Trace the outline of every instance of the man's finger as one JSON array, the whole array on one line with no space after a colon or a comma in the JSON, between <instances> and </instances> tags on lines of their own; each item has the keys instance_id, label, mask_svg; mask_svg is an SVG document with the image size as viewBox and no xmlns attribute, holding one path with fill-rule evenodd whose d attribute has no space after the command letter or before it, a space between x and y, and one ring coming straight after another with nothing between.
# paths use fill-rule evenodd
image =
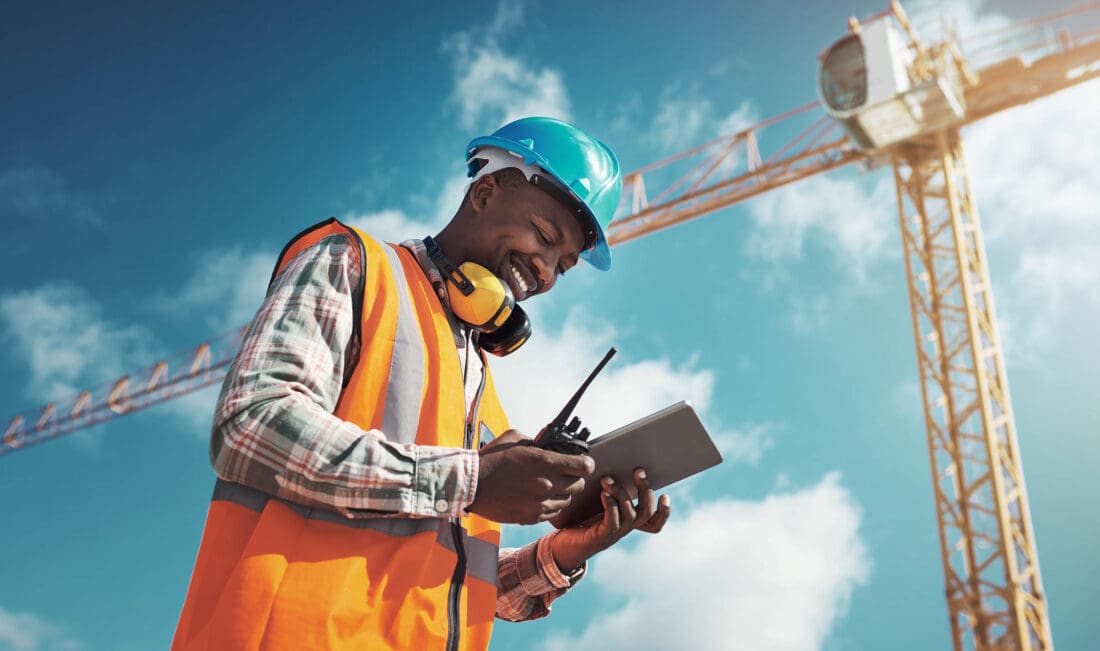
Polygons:
<instances>
[{"instance_id":1,"label":"man's finger","mask_svg":"<svg viewBox=\"0 0 1100 651\"><path fill-rule=\"evenodd\" d=\"M574 478L568 477L563 479L553 487L557 496L566 496L579 495L584 489L586 482L584 478Z\"/></svg>"},{"instance_id":2,"label":"man's finger","mask_svg":"<svg viewBox=\"0 0 1100 651\"><path fill-rule=\"evenodd\" d=\"M637 468L634 473L634 477L637 489L638 499L638 503L636 509L639 522L648 522L653 516L656 510L656 499L653 491L650 487L646 478L645 468Z\"/></svg>"},{"instance_id":3,"label":"man's finger","mask_svg":"<svg viewBox=\"0 0 1100 651\"><path fill-rule=\"evenodd\" d=\"M622 534L624 535L634 528L637 517L636 510L631 499L627 495L625 499L619 502L621 514L621 520L623 529Z\"/></svg>"},{"instance_id":4,"label":"man's finger","mask_svg":"<svg viewBox=\"0 0 1100 651\"><path fill-rule=\"evenodd\" d=\"M484 448L511 447L520 444L529 444L530 440L516 430L508 430L500 436L486 444Z\"/></svg>"},{"instance_id":5,"label":"man's finger","mask_svg":"<svg viewBox=\"0 0 1100 651\"><path fill-rule=\"evenodd\" d=\"M631 499L625 488L621 486L612 477L608 476L604 478L603 484L606 489L610 490L619 507L620 517L620 525L623 529L621 533L626 533L632 528L636 517L636 513Z\"/></svg>"},{"instance_id":6,"label":"man's finger","mask_svg":"<svg viewBox=\"0 0 1100 651\"><path fill-rule=\"evenodd\" d=\"M546 459L553 469L563 474L574 477L586 477L592 474L595 469L595 462L589 455L571 455L548 451L544 453Z\"/></svg>"},{"instance_id":7,"label":"man's finger","mask_svg":"<svg viewBox=\"0 0 1100 651\"><path fill-rule=\"evenodd\" d=\"M544 515L551 513L556 514L558 513L571 503L571 496L565 496L563 497L557 496L554 498L545 500L541 503L542 511Z\"/></svg>"},{"instance_id":8,"label":"man's finger","mask_svg":"<svg viewBox=\"0 0 1100 651\"><path fill-rule=\"evenodd\" d=\"M621 522L618 504L614 497L606 490L602 490L600 495L604 510L603 524L606 532L613 536L617 535Z\"/></svg>"},{"instance_id":9,"label":"man's finger","mask_svg":"<svg viewBox=\"0 0 1100 651\"><path fill-rule=\"evenodd\" d=\"M663 528L669 519L671 511L670 497L667 494L660 497L656 513L647 521L637 528L648 533L659 533Z\"/></svg>"}]
</instances>

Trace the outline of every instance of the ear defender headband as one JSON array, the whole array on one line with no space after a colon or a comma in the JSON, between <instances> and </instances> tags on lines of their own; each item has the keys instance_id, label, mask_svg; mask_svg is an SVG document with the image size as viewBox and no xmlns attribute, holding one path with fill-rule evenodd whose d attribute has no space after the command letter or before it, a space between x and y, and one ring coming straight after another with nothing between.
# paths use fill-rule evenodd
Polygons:
<instances>
[{"instance_id":1,"label":"ear defender headband","mask_svg":"<svg viewBox=\"0 0 1100 651\"><path fill-rule=\"evenodd\" d=\"M473 262L465 262L456 267L448 260L432 237L425 237L424 242L428 255L447 279L448 286L447 299L450 310L458 319L479 333L478 344L484 350L497 356L504 356L519 348L530 337L531 331L530 321L522 308L517 305L507 284L486 268Z\"/></svg>"}]
</instances>

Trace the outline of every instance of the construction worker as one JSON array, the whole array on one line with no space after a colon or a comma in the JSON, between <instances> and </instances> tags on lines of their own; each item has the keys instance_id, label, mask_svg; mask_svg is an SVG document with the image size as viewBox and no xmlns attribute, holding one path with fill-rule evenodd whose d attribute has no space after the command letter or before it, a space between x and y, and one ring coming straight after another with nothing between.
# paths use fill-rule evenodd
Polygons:
<instances>
[{"instance_id":1,"label":"construction worker","mask_svg":"<svg viewBox=\"0 0 1100 651\"><path fill-rule=\"evenodd\" d=\"M583 577L588 559L635 529L658 533L671 514L668 496L656 499L640 468L635 474L637 505L618 482L593 476L593 459L543 450L510 427L497 398L484 351L509 355L526 341L531 325L516 302L550 290L559 276L582 259L605 271L611 263L604 231L620 199L622 181L616 157L603 143L565 121L525 117L471 142L466 151L471 184L456 214L436 237L389 245L331 219L296 236L280 255L265 300L245 334L216 406L210 454L218 476L193 574L172 649L486 649L495 617L518 621L547 616L552 602ZM530 524L554 518L589 481L602 481L603 517L581 527L557 530L521 549L499 549L501 523Z\"/></svg>"}]
</instances>

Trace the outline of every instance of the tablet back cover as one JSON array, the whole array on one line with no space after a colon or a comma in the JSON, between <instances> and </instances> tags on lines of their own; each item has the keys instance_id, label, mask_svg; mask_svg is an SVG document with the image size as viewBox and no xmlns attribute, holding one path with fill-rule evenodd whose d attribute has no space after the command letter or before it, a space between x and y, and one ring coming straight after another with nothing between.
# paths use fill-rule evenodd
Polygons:
<instances>
[{"instance_id":1,"label":"tablet back cover","mask_svg":"<svg viewBox=\"0 0 1100 651\"><path fill-rule=\"evenodd\" d=\"M561 528L585 522L603 511L599 496L602 489L598 479L609 474L626 489L632 498L637 498L633 475L634 468L645 467L651 488L658 490L722 462L721 455L689 402L682 401L591 441L590 454L596 462L596 469L581 495L574 498L570 505L550 522L556 527Z\"/></svg>"}]
</instances>

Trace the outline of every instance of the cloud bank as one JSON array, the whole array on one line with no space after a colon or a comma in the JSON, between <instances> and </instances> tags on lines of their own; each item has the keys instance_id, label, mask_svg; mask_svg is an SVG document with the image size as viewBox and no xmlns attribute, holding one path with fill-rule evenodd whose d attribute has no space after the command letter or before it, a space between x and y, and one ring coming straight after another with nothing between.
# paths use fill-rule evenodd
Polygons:
<instances>
[{"instance_id":1,"label":"cloud bank","mask_svg":"<svg viewBox=\"0 0 1100 651\"><path fill-rule=\"evenodd\" d=\"M75 393L89 384L97 384L122 373L134 366L145 364L152 355L153 343L152 333L140 326L125 326L109 319L101 305L82 288L69 283L51 283L32 289L0 294L0 332L12 345L16 358L25 363L31 373L26 392L28 398L43 401L53 400Z\"/></svg>"},{"instance_id":2,"label":"cloud bank","mask_svg":"<svg viewBox=\"0 0 1100 651\"><path fill-rule=\"evenodd\" d=\"M686 517L678 513L660 535L642 537L633 548L613 548L598 558L590 579L602 593L601 603L622 604L602 613L577 634L552 634L541 647L547 651L575 649L635 650L744 648L756 651L809 651L821 649L831 630L847 611L853 591L867 581L871 567L868 551L858 533L861 513L852 496L840 485L839 475L831 474L815 485L799 491L774 494L758 502L721 498L698 505Z\"/></svg>"},{"instance_id":3,"label":"cloud bank","mask_svg":"<svg viewBox=\"0 0 1100 651\"><path fill-rule=\"evenodd\" d=\"M79 651L85 647L81 642L68 636L63 627L48 621L33 613L9 611L0 606L0 648L12 651Z\"/></svg>"}]
</instances>

